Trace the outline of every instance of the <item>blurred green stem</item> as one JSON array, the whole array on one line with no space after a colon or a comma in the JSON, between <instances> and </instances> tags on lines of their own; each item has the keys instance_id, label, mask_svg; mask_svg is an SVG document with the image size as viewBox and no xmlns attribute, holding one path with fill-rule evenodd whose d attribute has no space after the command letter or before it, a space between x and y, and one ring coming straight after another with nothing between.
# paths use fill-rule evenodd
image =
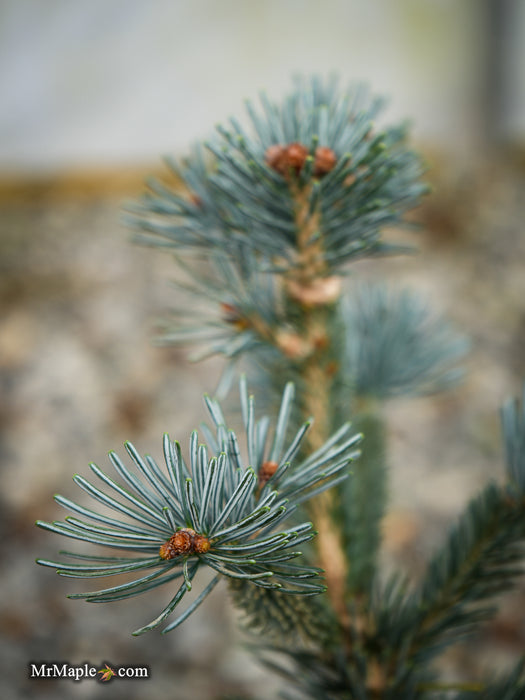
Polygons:
<instances>
[{"instance_id":1,"label":"blurred green stem","mask_svg":"<svg viewBox=\"0 0 525 700\"><path fill-rule=\"evenodd\" d=\"M347 479L341 487L342 513L345 552L349 567L347 577L347 587L350 595L364 602L368 599L372 586L376 570L378 553L381 541L381 522L385 507L387 475L385 460L385 428L377 401L371 398L363 398L356 401L356 411L353 421L353 427L364 435L360 457L353 465L351 478Z\"/></svg>"}]
</instances>

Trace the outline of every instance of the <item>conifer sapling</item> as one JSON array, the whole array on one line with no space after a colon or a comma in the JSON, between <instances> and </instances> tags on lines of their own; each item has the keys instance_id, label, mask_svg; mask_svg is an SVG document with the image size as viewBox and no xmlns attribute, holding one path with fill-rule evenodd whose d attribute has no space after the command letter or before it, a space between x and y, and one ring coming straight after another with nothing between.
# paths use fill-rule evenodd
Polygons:
<instances>
[{"instance_id":1,"label":"conifer sapling","mask_svg":"<svg viewBox=\"0 0 525 700\"><path fill-rule=\"evenodd\" d=\"M168 250L179 270L173 313L164 330L164 342L198 346L197 360L216 354L225 358L225 369L216 393L225 397L241 365L270 417L255 418L255 404L242 378L240 395L245 437L244 446L229 428L217 399L205 398L214 425L191 435L187 459L179 443L164 438L164 468L127 443L132 469L111 452L110 459L118 480L92 465L98 486L77 475L74 481L95 500L112 509L116 518L58 496L58 503L74 513L63 522L37 524L55 533L126 552L127 556L69 554L72 562L39 561L62 575L86 579L135 572L136 580L72 596L95 602L110 602L148 591L162 584L173 587L174 597L156 619L134 633L138 635L165 622L191 588L198 571L206 567L215 573L209 585L163 631L174 629L190 615L221 578L228 581L232 600L243 612L247 630L261 633L253 649L263 662L289 679L296 697L342 699L525 698L524 661L496 680L441 683L434 663L443 651L496 613L487 601L516 582L525 550L525 424L522 404L509 404L502 413L507 462L507 484L489 484L468 506L419 583L408 584L405 574L384 581L378 566L383 517L387 503L387 443L380 403L392 396L426 394L446 389L459 378L458 363L466 351L466 341L423 303L417 293L349 283L353 264L364 258L402 253L407 249L385 239L385 230L400 226L426 190L421 159L407 145L404 125L378 129L375 123L383 104L360 85L341 91L336 80L301 79L280 106L261 94L261 108L247 102L248 127L232 119L182 161L167 160L174 177L172 185L152 180L142 200L130 206L128 220L140 242Z\"/></svg>"}]
</instances>

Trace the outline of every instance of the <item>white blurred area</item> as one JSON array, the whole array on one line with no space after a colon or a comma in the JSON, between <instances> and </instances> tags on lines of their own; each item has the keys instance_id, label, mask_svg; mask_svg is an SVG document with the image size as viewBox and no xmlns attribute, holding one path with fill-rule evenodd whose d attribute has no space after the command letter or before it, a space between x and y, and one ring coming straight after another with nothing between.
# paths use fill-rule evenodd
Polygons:
<instances>
[{"instance_id":1,"label":"white blurred area","mask_svg":"<svg viewBox=\"0 0 525 700\"><path fill-rule=\"evenodd\" d=\"M343 81L362 80L391 98L389 118L411 118L416 140L462 157L475 152L489 135L525 142L525 3L520 0L378 0L261 0L255 3L245 0L106 0L4 0L0 5L0 174L48 174L67 169L154 163L160 154L183 152L191 141L207 136L215 123L241 111L243 97L256 98L261 88L277 98L288 90L293 73L338 73Z\"/></svg>"}]
</instances>

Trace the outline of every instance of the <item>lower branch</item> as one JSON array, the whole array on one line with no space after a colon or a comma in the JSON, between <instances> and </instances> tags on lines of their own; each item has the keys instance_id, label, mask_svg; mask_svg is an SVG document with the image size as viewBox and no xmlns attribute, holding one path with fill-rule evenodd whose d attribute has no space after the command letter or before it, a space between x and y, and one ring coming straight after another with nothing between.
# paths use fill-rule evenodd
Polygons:
<instances>
[{"instance_id":1,"label":"lower branch","mask_svg":"<svg viewBox=\"0 0 525 700\"><path fill-rule=\"evenodd\" d=\"M371 646L382 650L383 658L388 659L386 676L390 688L402 688L405 681L461 636L474 630L495 613L495 609L483 603L494 596L512 587L517 577L525 572L519 565L525 558L525 502L511 499L505 489L491 484L471 503L449 536L443 548L431 561L418 594L408 597L394 596L386 608L384 600L373 610L376 637L369 640Z\"/></svg>"}]
</instances>

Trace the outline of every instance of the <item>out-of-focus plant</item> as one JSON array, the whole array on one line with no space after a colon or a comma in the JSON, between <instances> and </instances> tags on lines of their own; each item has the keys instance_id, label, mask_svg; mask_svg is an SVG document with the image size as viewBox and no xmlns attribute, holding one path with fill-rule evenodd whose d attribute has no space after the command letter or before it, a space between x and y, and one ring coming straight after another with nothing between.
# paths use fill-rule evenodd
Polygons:
<instances>
[{"instance_id":1,"label":"out-of-focus plant","mask_svg":"<svg viewBox=\"0 0 525 700\"><path fill-rule=\"evenodd\" d=\"M163 584L173 585L174 597L156 620L136 631L137 635L164 622L191 589L196 572L206 568L214 574L207 586L163 631L169 631L185 620L221 579L228 581L233 603L243 610L246 627L259 635L255 649L264 662L290 679L293 697L411 700L418 698L524 698L523 663L495 681L444 684L435 673L434 661L450 645L478 629L495 611L488 601L512 585L521 572L525 531L525 427L522 404L508 404L502 413L507 462L507 482L490 484L469 504L417 586L400 573L385 581L377 568L387 496L387 449L381 402L391 396L423 394L443 390L456 381L466 342L412 292L346 283L355 260L403 252L405 247L384 241L384 227L399 226L424 193L421 159L407 147L405 127L377 129L373 123L383 103L358 86L341 92L336 81L302 80L280 106L261 95L261 109L247 103L250 126L233 119L182 162L168 161L176 177L173 187L152 180L143 199L131 208L129 220L141 242L168 249L181 271L177 305L164 333L166 342L199 345L198 357L220 354L228 360L218 391L224 395L240 363L272 418L257 418L245 378L241 380L241 405L246 438L243 445L229 429L217 399L205 399L214 425L191 435L187 460L178 442L164 441L165 469L127 444L133 469L110 453L117 481L92 464L99 486L77 475L74 481L105 508L95 511L60 496L56 500L75 514L63 522L37 523L49 531L125 552L127 557L67 553L71 562L39 561L66 576L89 579L132 572L138 577L115 586L73 595L91 602L108 602L142 593ZM362 432L359 459L355 447Z\"/></svg>"}]
</instances>

